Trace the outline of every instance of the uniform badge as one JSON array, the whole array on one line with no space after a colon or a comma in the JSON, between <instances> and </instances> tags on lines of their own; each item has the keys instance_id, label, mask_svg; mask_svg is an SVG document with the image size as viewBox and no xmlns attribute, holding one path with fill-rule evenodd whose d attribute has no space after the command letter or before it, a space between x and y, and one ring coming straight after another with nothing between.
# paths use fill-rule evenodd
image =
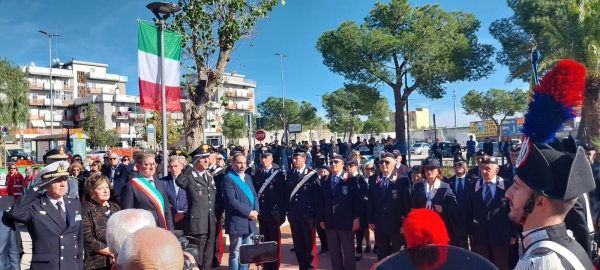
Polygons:
<instances>
[{"instance_id":1,"label":"uniform badge","mask_svg":"<svg viewBox=\"0 0 600 270\"><path fill-rule=\"evenodd\" d=\"M75 221L81 221L82 219L82 218L80 214L77 214L75 217Z\"/></svg>"},{"instance_id":2,"label":"uniform badge","mask_svg":"<svg viewBox=\"0 0 600 270\"><path fill-rule=\"evenodd\" d=\"M506 208L507 204L507 198L501 198L501 206L502 208Z\"/></svg>"},{"instance_id":3,"label":"uniform badge","mask_svg":"<svg viewBox=\"0 0 600 270\"><path fill-rule=\"evenodd\" d=\"M271 189L273 189L273 185L271 183L270 188Z\"/></svg>"},{"instance_id":4,"label":"uniform badge","mask_svg":"<svg viewBox=\"0 0 600 270\"><path fill-rule=\"evenodd\" d=\"M304 186L304 190L307 190L307 186Z\"/></svg>"},{"instance_id":5,"label":"uniform badge","mask_svg":"<svg viewBox=\"0 0 600 270\"><path fill-rule=\"evenodd\" d=\"M197 173L194 171L192 173L193 177L198 177Z\"/></svg>"},{"instance_id":6,"label":"uniform badge","mask_svg":"<svg viewBox=\"0 0 600 270\"><path fill-rule=\"evenodd\" d=\"M393 199L397 199L398 195L397 194L397 190L392 190L392 197Z\"/></svg>"},{"instance_id":7,"label":"uniform badge","mask_svg":"<svg viewBox=\"0 0 600 270\"><path fill-rule=\"evenodd\" d=\"M348 190L347 186L342 186L342 193L343 195L347 195L348 194Z\"/></svg>"},{"instance_id":8,"label":"uniform badge","mask_svg":"<svg viewBox=\"0 0 600 270\"><path fill-rule=\"evenodd\" d=\"M203 191L201 190L199 190L198 193L198 195L202 195Z\"/></svg>"},{"instance_id":9,"label":"uniform badge","mask_svg":"<svg viewBox=\"0 0 600 270\"><path fill-rule=\"evenodd\" d=\"M40 214L45 215L46 215L46 211L39 211Z\"/></svg>"}]
</instances>

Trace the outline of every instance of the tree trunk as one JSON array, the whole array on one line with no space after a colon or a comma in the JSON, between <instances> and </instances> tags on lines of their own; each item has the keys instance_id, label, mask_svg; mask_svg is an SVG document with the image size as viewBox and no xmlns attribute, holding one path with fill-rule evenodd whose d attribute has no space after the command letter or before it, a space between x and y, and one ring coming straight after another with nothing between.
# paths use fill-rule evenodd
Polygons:
<instances>
[{"instance_id":1,"label":"tree trunk","mask_svg":"<svg viewBox=\"0 0 600 270\"><path fill-rule=\"evenodd\" d=\"M182 107L183 117L185 145L187 150L191 152L200 146L202 140L201 136L203 132L204 113L206 109L205 106L197 106L191 102L187 101L189 102L184 102Z\"/></svg>"},{"instance_id":2,"label":"tree trunk","mask_svg":"<svg viewBox=\"0 0 600 270\"><path fill-rule=\"evenodd\" d=\"M350 122L349 138L352 138L355 133L354 131L355 129L354 121L353 117L351 117Z\"/></svg>"},{"instance_id":3,"label":"tree trunk","mask_svg":"<svg viewBox=\"0 0 600 270\"><path fill-rule=\"evenodd\" d=\"M399 83L393 87L395 106L395 117L394 115L395 126L396 140L406 139L406 131L404 113L404 109L406 100L402 100L402 94L401 89L402 85Z\"/></svg>"},{"instance_id":4,"label":"tree trunk","mask_svg":"<svg viewBox=\"0 0 600 270\"><path fill-rule=\"evenodd\" d=\"M581 117L579 125L577 134L576 139L582 142L586 141L586 127L585 123L586 119L586 107L584 106L582 106L581 111L580 117Z\"/></svg>"},{"instance_id":5,"label":"tree trunk","mask_svg":"<svg viewBox=\"0 0 600 270\"><path fill-rule=\"evenodd\" d=\"M587 143L592 136L596 137L600 136L600 77L595 76L587 78L585 86L583 105L585 113L584 120L585 118L585 134L584 141L579 141L583 144Z\"/></svg>"}]
</instances>

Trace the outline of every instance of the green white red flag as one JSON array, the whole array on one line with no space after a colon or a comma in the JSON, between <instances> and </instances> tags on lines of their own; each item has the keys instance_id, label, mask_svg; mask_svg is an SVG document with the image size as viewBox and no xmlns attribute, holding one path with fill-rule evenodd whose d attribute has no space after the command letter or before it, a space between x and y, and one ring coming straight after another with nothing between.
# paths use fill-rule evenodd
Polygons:
<instances>
[{"instance_id":1,"label":"green white red flag","mask_svg":"<svg viewBox=\"0 0 600 270\"><path fill-rule=\"evenodd\" d=\"M138 24L138 76L140 96L140 107L153 110L161 110L160 51L160 36L157 27L152 24L141 21ZM166 103L166 110L170 112L177 112L181 111L180 96L180 64L181 34L172 31L164 30L164 71Z\"/></svg>"}]
</instances>

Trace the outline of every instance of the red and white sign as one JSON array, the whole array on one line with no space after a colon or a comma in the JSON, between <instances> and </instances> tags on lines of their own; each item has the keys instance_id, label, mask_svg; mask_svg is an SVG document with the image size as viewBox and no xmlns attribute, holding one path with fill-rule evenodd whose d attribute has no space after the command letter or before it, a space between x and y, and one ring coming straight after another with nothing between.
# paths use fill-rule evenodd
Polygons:
<instances>
[{"instance_id":1,"label":"red and white sign","mask_svg":"<svg viewBox=\"0 0 600 270\"><path fill-rule=\"evenodd\" d=\"M254 138L259 141L263 141L266 137L266 134L264 130L257 130L254 135Z\"/></svg>"}]
</instances>

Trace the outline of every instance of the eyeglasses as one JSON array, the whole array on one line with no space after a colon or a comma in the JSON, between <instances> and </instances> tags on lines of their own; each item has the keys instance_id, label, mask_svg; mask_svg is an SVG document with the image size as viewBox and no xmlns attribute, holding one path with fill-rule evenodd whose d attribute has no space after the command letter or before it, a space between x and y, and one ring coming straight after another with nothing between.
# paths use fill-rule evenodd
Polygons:
<instances>
[{"instance_id":1,"label":"eyeglasses","mask_svg":"<svg viewBox=\"0 0 600 270\"><path fill-rule=\"evenodd\" d=\"M117 160L119 158L109 158L112 160Z\"/></svg>"},{"instance_id":2,"label":"eyeglasses","mask_svg":"<svg viewBox=\"0 0 600 270\"><path fill-rule=\"evenodd\" d=\"M336 164L342 162L342 161L337 160L333 160L328 163L332 164Z\"/></svg>"},{"instance_id":3,"label":"eyeglasses","mask_svg":"<svg viewBox=\"0 0 600 270\"><path fill-rule=\"evenodd\" d=\"M82 159L80 158L75 158L74 161L82 161Z\"/></svg>"},{"instance_id":4,"label":"eyeglasses","mask_svg":"<svg viewBox=\"0 0 600 270\"><path fill-rule=\"evenodd\" d=\"M144 163L140 164L143 165L145 167L153 167L157 165L156 163Z\"/></svg>"},{"instance_id":5,"label":"eyeglasses","mask_svg":"<svg viewBox=\"0 0 600 270\"><path fill-rule=\"evenodd\" d=\"M18 169L14 167L10 167L9 170L16 170Z\"/></svg>"},{"instance_id":6,"label":"eyeglasses","mask_svg":"<svg viewBox=\"0 0 600 270\"><path fill-rule=\"evenodd\" d=\"M391 161L387 160L383 160L379 162L381 163L380 164L390 165L391 163Z\"/></svg>"},{"instance_id":7,"label":"eyeglasses","mask_svg":"<svg viewBox=\"0 0 600 270\"><path fill-rule=\"evenodd\" d=\"M462 167L466 164L463 162L458 162L460 163L456 163L452 166L457 167Z\"/></svg>"},{"instance_id":8,"label":"eyeglasses","mask_svg":"<svg viewBox=\"0 0 600 270\"><path fill-rule=\"evenodd\" d=\"M366 167L365 170L372 171L376 170L372 167Z\"/></svg>"}]
</instances>

